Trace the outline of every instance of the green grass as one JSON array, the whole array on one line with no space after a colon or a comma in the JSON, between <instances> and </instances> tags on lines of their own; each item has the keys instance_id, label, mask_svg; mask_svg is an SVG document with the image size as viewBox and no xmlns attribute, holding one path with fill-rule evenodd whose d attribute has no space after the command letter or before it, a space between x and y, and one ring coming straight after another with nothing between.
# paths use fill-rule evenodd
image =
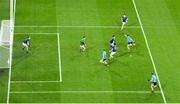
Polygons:
<instances>
[{"instance_id":1,"label":"green grass","mask_svg":"<svg viewBox=\"0 0 180 104\"><path fill-rule=\"evenodd\" d=\"M161 93L98 93L100 92L92 93L82 93L77 91L150 91L150 86L146 79L150 79L151 72L154 71L139 23L131 0L64 0L17 0L15 29L13 55L13 63L12 68L10 102L13 103L163 103L163 101ZM180 31L178 22L180 17L179 11L178 1L164 0L135 0L147 37L157 70L167 102L174 103L180 102L180 84L178 75L180 74L179 67L179 54L180 50L178 40L180 40L179 33ZM131 35L136 42L136 45L131 52L127 52L126 44L126 40L119 28L81 27L17 27L20 26L121 26L121 15L124 13L128 14L129 19L127 27L122 31ZM108 62L110 66L105 66L99 63L103 49L110 49L108 42L112 34L116 35L116 42L120 45L114 60ZM60 33L60 48L61 56L62 78L62 82L41 82L31 83L33 82L18 83L13 81L59 81L58 46L57 34L50 34L53 33ZM22 41L30 34L31 38L31 48L30 53L27 54L21 47ZM79 49L79 41L84 34L87 36L87 50L84 54L80 54ZM36 93L42 91L76 91L76 93L71 92L65 93ZM3 94L0 94L1 102L6 102L7 90L7 86L6 86ZM8 71L3 69L3 74L0 78L3 78L3 83L7 83ZM33 90L34 93L12 93L15 92L32 92ZM137 28L127 28L131 26L137 26ZM159 87L156 91L160 91Z\"/></svg>"}]
</instances>

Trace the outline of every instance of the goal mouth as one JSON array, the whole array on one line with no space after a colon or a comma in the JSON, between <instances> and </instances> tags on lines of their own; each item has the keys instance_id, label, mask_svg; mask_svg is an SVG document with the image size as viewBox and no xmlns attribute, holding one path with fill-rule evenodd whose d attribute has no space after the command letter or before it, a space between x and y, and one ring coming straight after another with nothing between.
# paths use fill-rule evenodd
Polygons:
<instances>
[{"instance_id":1,"label":"goal mouth","mask_svg":"<svg viewBox=\"0 0 180 104\"><path fill-rule=\"evenodd\" d=\"M14 43L12 41L14 40L10 38L12 37L11 34L11 20L3 20L1 21L0 36L0 68L10 68L11 64L10 66L11 55L12 57L10 50L12 48L12 44L10 43Z\"/></svg>"}]
</instances>

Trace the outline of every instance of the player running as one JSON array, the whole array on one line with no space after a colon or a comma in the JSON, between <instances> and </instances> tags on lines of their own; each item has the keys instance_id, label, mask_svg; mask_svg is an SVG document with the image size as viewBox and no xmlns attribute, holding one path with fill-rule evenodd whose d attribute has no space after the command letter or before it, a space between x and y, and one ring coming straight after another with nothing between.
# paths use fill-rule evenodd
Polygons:
<instances>
[{"instance_id":1,"label":"player running","mask_svg":"<svg viewBox=\"0 0 180 104\"><path fill-rule=\"evenodd\" d=\"M26 49L26 51L28 54L30 45L30 39L32 38L29 37L25 39L22 44L23 46L22 50L23 48L23 51L25 47Z\"/></svg>"},{"instance_id":2,"label":"player running","mask_svg":"<svg viewBox=\"0 0 180 104\"><path fill-rule=\"evenodd\" d=\"M106 50L104 48L102 55L102 60L101 58L100 63L107 65L106 58L107 58L106 55Z\"/></svg>"},{"instance_id":3,"label":"player running","mask_svg":"<svg viewBox=\"0 0 180 104\"><path fill-rule=\"evenodd\" d=\"M110 59L113 59L113 57L116 53L117 49L116 43L114 43L111 48L110 53L111 51L110 55Z\"/></svg>"},{"instance_id":4,"label":"player running","mask_svg":"<svg viewBox=\"0 0 180 104\"><path fill-rule=\"evenodd\" d=\"M125 15L123 15L122 18L122 24L121 29L122 31L124 27L128 20L127 16Z\"/></svg>"},{"instance_id":5,"label":"player running","mask_svg":"<svg viewBox=\"0 0 180 104\"><path fill-rule=\"evenodd\" d=\"M114 45L115 41L115 36L113 34L109 42L111 47Z\"/></svg>"},{"instance_id":6,"label":"player running","mask_svg":"<svg viewBox=\"0 0 180 104\"><path fill-rule=\"evenodd\" d=\"M86 37L84 35L80 41L80 52L84 52L86 50L86 46L85 41Z\"/></svg>"},{"instance_id":7,"label":"player running","mask_svg":"<svg viewBox=\"0 0 180 104\"><path fill-rule=\"evenodd\" d=\"M130 47L135 46L135 42L134 41L129 35L125 35L125 36L127 39L127 45L128 51L130 51Z\"/></svg>"},{"instance_id":8,"label":"player running","mask_svg":"<svg viewBox=\"0 0 180 104\"><path fill-rule=\"evenodd\" d=\"M147 81L151 82L151 91L154 92L154 91L157 86L157 79L154 73L152 73L151 79Z\"/></svg>"}]
</instances>

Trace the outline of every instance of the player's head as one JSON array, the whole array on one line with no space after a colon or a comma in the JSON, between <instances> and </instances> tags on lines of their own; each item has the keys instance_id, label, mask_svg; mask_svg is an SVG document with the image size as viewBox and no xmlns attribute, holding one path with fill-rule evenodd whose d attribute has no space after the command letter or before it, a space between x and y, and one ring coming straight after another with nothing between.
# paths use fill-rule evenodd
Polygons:
<instances>
[{"instance_id":1,"label":"player's head","mask_svg":"<svg viewBox=\"0 0 180 104\"><path fill-rule=\"evenodd\" d=\"M116 45L116 43L113 44Z\"/></svg>"},{"instance_id":2,"label":"player's head","mask_svg":"<svg viewBox=\"0 0 180 104\"><path fill-rule=\"evenodd\" d=\"M103 51L106 51L106 49L103 49Z\"/></svg>"},{"instance_id":3,"label":"player's head","mask_svg":"<svg viewBox=\"0 0 180 104\"><path fill-rule=\"evenodd\" d=\"M154 75L153 71L151 74Z\"/></svg>"},{"instance_id":4,"label":"player's head","mask_svg":"<svg viewBox=\"0 0 180 104\"><path fill-rule=\"evenodd\" d=\"M31 39L29 35L28 37L29 41Z\"/></svg>"}]
</instances>

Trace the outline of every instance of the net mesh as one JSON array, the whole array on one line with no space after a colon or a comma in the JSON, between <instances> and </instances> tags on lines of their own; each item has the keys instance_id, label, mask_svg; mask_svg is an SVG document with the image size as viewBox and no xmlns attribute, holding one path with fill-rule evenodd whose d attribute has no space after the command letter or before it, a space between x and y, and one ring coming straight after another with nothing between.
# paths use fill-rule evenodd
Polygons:
<instances>
[{"instance_id":1,"label":"net mesh","mask_svg":"<svg viewBox=\"0 0 180 104\"><path fill-rule=\"evenodd\" d=\"M10 44L12 40L10 38L10 34L11 36L10 31L10 20L4 20L1 22L0 37L0 68L9 68L10 66L10 50L11 44Z\"/></svg>"}]
</instances>

